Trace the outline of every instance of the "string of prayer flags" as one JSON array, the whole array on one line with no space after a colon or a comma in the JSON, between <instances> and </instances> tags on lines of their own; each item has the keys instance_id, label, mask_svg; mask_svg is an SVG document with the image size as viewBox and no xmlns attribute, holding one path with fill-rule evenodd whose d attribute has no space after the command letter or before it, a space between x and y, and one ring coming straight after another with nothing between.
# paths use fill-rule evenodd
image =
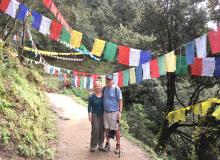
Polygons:
<instances>
[{"instance_id":1,"label":"string of prayer flags","mask_svg":"<svg viewBox=\"0 0 220 160\"><path fill-rule=\"evenodd\" d=\"M136 83L136 79L135 68L131 68L129 69L130 75L130 84L135 84Z\"/></svg>"},{"instance_id":2,"label":"string of prayer flags","mask_svg":"<svg viewBox=\"0 0 220 160\"><path fill-rule=\"evenodd\" d=\"M176 71L176 75L183 75L187 74L188 66L186 62L186 57L181 55L178 55L177 58Z\"/></svg>"},{"instance_id":3,"label":"string of prayer flags","mask_svg":"<svg viewBox=\"0 0 220 160\"><path fill-rule=\"evenodd\" d=\"M39 32L40 32L46 36L49 35L50 31L51 21L52 20L44 16L42 16L41 25L40 24Z\"/></svg>"},{"instance_id":4,"label":"string of prayer flags","mask_svg":"<svg viewBox=\"0 0 220 160\"><path fill-rule=\"evenodd\" d=\"M11 0L8 6L8 7L5 12L6 13L12 17L15 18L17 13L17 11L19 8L20 3L16 0Z\"/></svg>"},{"instance_id":5,"label":"string of prayer flags","mask_svg":"<svg viewBox=\"0 0 220 160\"><path fill-rule=\"evenodd\" d=\"M59 23L53 20L51 23L50 32L50 36L49 36L52 40L57 41L59 40L60 34L62 30L62 25Z\"/></svg>"},{"instance_id":6,"label":"string of prayer flags","mask_svg":"<svg viewBox=\"0 0 220 160\"><path fill-rule=\"evenodd\" d=\"M31 12L33 20L32 24L32 28L37 29L35 30L39 30L41 25L42 15L34 10L32 10L32 14Z\"/></svg>"},{"instance_id":7,"label":"string of prayer flags","mask_svg":"<svg viewBox=\"0 0 220 160\"><path fill-rule=\"evenodd\" d=\"M17 15L16 18L21 21L23 22L24 21L29 10L27 6L22 3L19 5L19 10Z\"/></svg>"},{"instance_id":8,"label":"string of prayer flags","mask_svg":"<svg viewBox=\"0 0 220 160\"><path fill-rule=\"evenodd\" d=\"M191 75L197 76L201 76L202 72L203 60L202 58L195 58L194 63L190 65L191 71Z\"/></svg>"},{"instance_id":9,"label":"string of prayer flags","mask_svg":"<svg viewBox=\"0 0 220 160\"><path fill-rule=\"evenodd\" d=\"M165 54L166 68L167 72L175 72L176 70L176 56L174 51L172 51L170 52L166 54Z\"/></svg>"},{"instance_id":10,"label":"string of prayer flags","mask_svg":"<svg viewBox=\"0 0 220 160\"><path fill-rule=\"evenodd\" d=\"M70 44L71 48L80 48L81 44L82 36L83 34L80 32L73 30L72 29L71 36L71 43Z\"/></svg>"},{"instance_id":11,"label":"string of prayer flags","mask_svg":"<svg viewBox=\"0 0 220 160\"><path fill-rule=\"evenodd\" d=\"M70 34L64 27L62 30L62 33L60 39L61 43L65 44L65 45L69 46L70 42L70 37L71 39Z\"/></svg>"},{"instance_id":12,"label":"string of prayer flags","mask_svg":"<svg viewBox=\"0 0 220 160\"><path fill-rule=\"evenodd\" d=\"M168 113L167 119L169 122L169 126L170 126L175 123L180 122L184 122L186 120L185 116L186 110L189 108L184 108L174 111L172 111Z\"/></svg>"},{"instance_id":13,"label":"string of prayer flags","mask_svg":"<svg viewBox=\"0 0 220 160\"><path fill-rule=\"evenodd\" d=\"M118 47L118 45L114 43L110 42L107 42L106 45L104 52L104 56L103 59L109 62L114 62L116 55Z\"/></svg>"},{"instance_id":14,"label":"string of prayer flags","mask_svg":"<svg viewBox=\"0 0 220 160\"><path fill-rule=\"evenodd\" d=\"M139 66L140 60L140 54L141 50L136 49L132 48L130 49L129 58L129 66Z\"/></svg>"},{"instance_id":15,"label":"string of prayer flags","mask_svg":"<svg viewBox=\"0 0 220 160\"><path fill-rule=\"evenodd\" d=\"M129 70L124 70L123 73L123 86L128 86L129 84L130 75L129 74Z\"/></svg>"},{"instance_id":16,"label":"string of prayer flags","mask_svg":"<svg viewBox=\"0 0 220 160\"><path fill-rule=\"evenodd\" d=\"M145 51L141 50L140 55L140 60L139 64L141 65L150 61L152 56L152 55L151 51Z\"/></svg>"},{"instance_id":17,"label":"string of prayer flags","mask_svg":"<svg viewBox=\"0 0 220 160\"><path fill-rule=\"evenodd\" d=\"M0 3L0 12L5 12L9 5L10 1L11 0L1 0Z\"/></svg>"},{"instance_id":18,"label":"string of prayer flags","mask_svg":"<svg viewBox=\"0 0 220 160\"><path fill-rule=\"evenodd\" d=\"M46 7L47 8L49 9L52 3L52 0L43 0L43 3Z\"/></svg>"},{"instance_id":19,"label":"string of prayer flags","mask_svg":"<svg viewBox=\"0 0 220 160\"><path fill-rule=\"evenodd\" d=\"M157 59L154 59L150 61L150 72L151 78L156 78L160 77L159 69Z\"/></svg>"},{"instance_id":20,"label":"string of prayer flags","mask_svg":"<svg viewBox=\"0 0 220 160\"><path fill-rule=\"evenodd\" d=\"M192 41L185 44L185 51L187 64L189 65L194 63L195 51L195 43L196 42Z\"/></svg>"},{"instance_id":21,"label":"string of prayer flags","mask_svg":"<svg viewBox=\"0 0 220 160\"><path fill-rule=\"evenodd\" d=\"M142 82L142 75L143 73L142 66L139 66L135 68L136 78L136 83L138 83L138 84Z\"/></svg>"},{"instance_id":22,"label":"string of prayer flags","mask_svg":"<svg viewBox=\"0 0 220 160\"><path fill-rule=\"evenodd\" d=\"M216 59L215 66L215 75L216 77L220 77L220 57L216 57L215 61Z\"/></svg>"},{"instance_id":23,"label":"string of prayer flags","mask_svg":"<svg viewBox=\"0 0 220 160\"><path fill-rule=\"evenodd\" d=\"M214 75L215 67L215 58L209 57L211 58L203 58L203 63L202 72L202 76L208 76L212 77Z\"/></svg>"},{"instance_id":24,"label":"string of prayer flags","mask_svg":"<svg viewBox=\"0 0 220 160\"><path fill-rule=\"evenodd\" d=\"M98 57L100 57L102 54L104 50L106 41L104 41L100 39L98 39L96 38L93 46L92 53L94 55Z\"/></svg>"},{"instance_id":25,"label":"string of prayer flags","mask_svg":"<svg viewBox=\"0 0 220 160\"><path fill-rule=\"evenodd\" d=\"M160 76L166 75L167 72L166 67L166 63L164 55L162 57L161 55L158 59L158 63Z\"/></svg>"},{"instance_id":26,"label":"string of prayer flags","mask_svg":"<svg viewBox=\"0 0 220 160\"><path fill-rule=\"evenodd\" d=\"M130 48L126 46L119 46L118 62L120 64L127 65L128 67L129 63L129 58Z\"/></svg>"},{"instance_id":27,"label":"string of prayer flags","mask_svg":"<svg viewBox=\"0 0 220 160\"><path fill-rule=\"evenodd\" d=\"M197 54L198 59L199 58L205 58L207 55L207 35L206 34L196 39L195 40Z\"/></svg>"},{"instance_id":28,"label":"string of prayer flags","mask_svg":"<svg viewBox=\"0 0 220 160\"><path fill-rule=\"evenodd\" d=\"M220 53L220 28L218 28L217 31L213 30L208 32L208 35L210 43L211 50L212 54L215 54Z\"/></svg>"},{"instance_id":29,"label":"string of prayer flags","mask_svg":"<svg viewBox=\"0 0 220 160\"><path fill-rule=\"evenodd\" d=\"M118 71L117 73L113 73L113 79L114 85L117 85L118 87Z\"/></svg>"},{"instance_id":30,"label":"string of prayer flags","mask_svg":"<svg viewBox=\"0 0 220 160\"><path fill-rule=\"evenodd\" d=\"M119 72L118 73L118 85L119 87L123 87L123 72L121 71Z\"/></svg>"},{"instance_id":31,"label":"string of prayer flags","mask_svg":"<svg viewBox=\"0 0 220 160\"><path fill-rule=\"evenodd\" d=\"M151 79L150 68L150 62L146 62L148 63L142 64L143 74L143 80Z\"/></svg>"}]
</instances>

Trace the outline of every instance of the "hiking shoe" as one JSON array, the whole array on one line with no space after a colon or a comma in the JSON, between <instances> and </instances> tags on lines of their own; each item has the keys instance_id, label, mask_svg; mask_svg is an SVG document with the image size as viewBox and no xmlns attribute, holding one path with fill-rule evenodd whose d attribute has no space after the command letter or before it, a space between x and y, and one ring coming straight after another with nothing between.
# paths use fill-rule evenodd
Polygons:
<instances>
[{"instance_id":1,"label":"hiking shoe","mask_svg":"<svg viewBox=\"0 0 220 160\"><path fill-rule=\"evenodd\" d=\"M108 142L106 142L106 144L104 148L105 153L106 152L110 151L110 143Z\"/></svg>"},{"instance_id":2,"label":"hiking shoe","mask_svg":"<svg viewBox=\"0 0 220 160\"><path fill-rule=\"evenodd\" d=\"M106 149L101 146L99 146L98 149L100 151L106 151L104 150Z\"/></svg>"},{"instance_id":3,"label":"hiking shoe","mask_svg":"<svg viewBox=\"0 0 220 160\"><path fill-rule=\"evenodd\" d=\"M119 154L120 152L120 144L116 144L116 147L115 154Z\"/></svg>"},{"instance_id":4,"label":"hiking shoe","mask_svg":"<svg viewBox=\"0 0 220 160\"><path fill-rule=\"evenodd\" d=\"M95 152L96 149L92 147L90 148L90 152Z\"/></svg>"}]
</instances>

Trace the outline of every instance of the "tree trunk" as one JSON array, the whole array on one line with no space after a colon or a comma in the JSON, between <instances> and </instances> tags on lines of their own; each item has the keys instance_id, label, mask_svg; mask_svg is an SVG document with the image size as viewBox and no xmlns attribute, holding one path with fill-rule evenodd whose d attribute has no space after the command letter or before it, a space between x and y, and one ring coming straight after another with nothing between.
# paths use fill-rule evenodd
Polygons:
<instances>
[{"instance_id":1,"label":"tree trunk","mask_svg":"<svg viewBox=\"0 0 220 160\"><path fill-rule=\"evenodd\" d=\"M164 116L162 124L158 138L158 142L155 148L156 152L157 151L165 150L166 149L166 145L170 137L174 131L178 128L177 125L172 125L170 128L168 122L166 118L169 112L174 110L174 105L175 87L175 82L176 78L175 73L168 73L167 76L168 80L167 81L167 103L165 111L166 111Z\"/></svg>"}]
</instances>

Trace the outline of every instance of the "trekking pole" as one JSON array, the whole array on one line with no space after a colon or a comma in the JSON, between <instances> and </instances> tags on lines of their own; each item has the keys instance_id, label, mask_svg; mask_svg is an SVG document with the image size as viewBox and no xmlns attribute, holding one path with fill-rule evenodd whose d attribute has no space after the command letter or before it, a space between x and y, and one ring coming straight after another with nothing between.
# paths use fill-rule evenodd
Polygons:
<instances>
[{"instance_id":1,"label":"trekking pole","mask_svg":"<svg viewBox=\"0 0 220 160\"><path fill-rule=\"evenodd\" d=\"M117 120L119 133L121 134L120 131L120 122L121 121ZM119 159L121 155L121 146L120 148L121 142L119 145Z\"/></svg>"}]
</instances>

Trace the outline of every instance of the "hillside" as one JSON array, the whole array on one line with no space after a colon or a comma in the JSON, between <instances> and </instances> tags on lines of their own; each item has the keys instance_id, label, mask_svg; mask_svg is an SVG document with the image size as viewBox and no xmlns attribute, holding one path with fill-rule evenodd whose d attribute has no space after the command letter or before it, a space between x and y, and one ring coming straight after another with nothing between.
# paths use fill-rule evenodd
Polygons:
<instances>
[{"instance_id":1,"label":"hillside","mask_svg":"<svg viewBox=\"0 0 220 160\"><path fill-rule=\"evenodd\" d=\"M43 83L41 76L30 67L21 65L17 58L17 52L13 49L9 47L4 47L6 48L0 50L0 159L19 159L19 156L30 159L53 159L54 153L53 146L49 145L50 141L54 139L56 135L55 122L55 117L51 110L45 95L43 92Z\"/></svg>"}]
</instances>

